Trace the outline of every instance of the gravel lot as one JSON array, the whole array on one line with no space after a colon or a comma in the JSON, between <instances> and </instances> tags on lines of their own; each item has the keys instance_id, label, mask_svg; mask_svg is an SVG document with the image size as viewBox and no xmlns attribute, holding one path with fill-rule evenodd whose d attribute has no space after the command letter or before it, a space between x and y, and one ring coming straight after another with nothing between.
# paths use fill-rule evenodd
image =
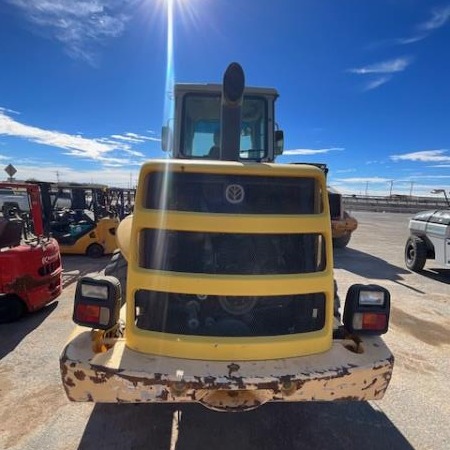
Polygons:
<instances>
[{"instance_id":1,"label":"gravel lot","mask_svg":"<svg viewBox=\"0 0 450 450\"><path fill-rule=\"evenodd\" d=\"M66 399L60 382L58 356L73 327L71 319L73 297L76 280L81 275L102 270L108 262L108 258L93 260L83 257L64 257L64 293L53 305L14 324L0 325L0 449L7 449L187 449L322 449L450 449L450 381L450 271L428 262L424 274L410 273L403 265L403 249L407 234L408 215L355 212L360 225L347 249L335 251L335 271L341 298L352 283L375 283L388 287L392 296L391 328L385 339L396 357L393 379L384 399L378 402L338 403L269 404L251 412L236 414L214 413L196 404L178 408L168 405L140 405L72 404ZM176 426L181 415L180 427Z\"/></svg>"}]
</instances>

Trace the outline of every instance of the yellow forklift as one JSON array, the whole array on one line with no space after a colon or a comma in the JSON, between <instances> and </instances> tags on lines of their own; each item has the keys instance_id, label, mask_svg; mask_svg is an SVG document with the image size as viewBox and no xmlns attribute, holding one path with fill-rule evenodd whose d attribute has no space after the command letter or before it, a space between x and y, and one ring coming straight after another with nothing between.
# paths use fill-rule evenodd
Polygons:
<instances>
[{"instance_id":1,"label":"yellow forklift","mask_svg":"<svg viewBox=\"0 0 450 450\"><path fill-rule=\"evenodd\" d=\"M116 213L109 208L107 200L107 187L98 185L58 184L40 183L46 186L43 190L43 202L47 226L52 236L59 242L61 254L69 254L86 255L93 258L97 258L107 254L112 254L117 247L115 236L120 219ZM66 204L68 199L70 205ZM64 202L59 201L64 198Z\"/></svg>"},{"instance_id":2,"label":"yellow forklift","mask_svg":"<svg viewBox=\"0 0 450 450\"><path fill-rule=\"evenodd\" d=\"M105 199L107 207L109 210L119 217L120 221L121 220L133 212L135 202L136 188L127 188L109 187L104 190Z\"/></svg>"}]
</instances>

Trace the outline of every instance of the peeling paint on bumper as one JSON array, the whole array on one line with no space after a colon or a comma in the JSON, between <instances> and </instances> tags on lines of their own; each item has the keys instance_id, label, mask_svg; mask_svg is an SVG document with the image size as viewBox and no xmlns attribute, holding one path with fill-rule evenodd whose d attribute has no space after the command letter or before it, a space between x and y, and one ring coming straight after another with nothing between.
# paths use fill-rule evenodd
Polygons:
<instances>
[{"instance_id":1,"label":"peeling paint on bumper","mask_svg":"<svg viewBox=\"0 0 450 450\"><path fill-rule=\"evenodd\" d=\"M261 361L202 361L147 355L128 349L123 338L113 340L114 344L106 353L92 353L90 331L78 326L75 334L61 354L60 362L62 379L68 398L73 401L113 402L170 402L174 403L198 402L211 409L223 411L239 411L253 409L269 401L312 401L367 400L381 399L388 386L392 373L394 358L380 337L362 337L363 353L355 353L345 347L347 341L335 340L330 351L320 354L303 357Z\"/></svg>"}]
</instances>

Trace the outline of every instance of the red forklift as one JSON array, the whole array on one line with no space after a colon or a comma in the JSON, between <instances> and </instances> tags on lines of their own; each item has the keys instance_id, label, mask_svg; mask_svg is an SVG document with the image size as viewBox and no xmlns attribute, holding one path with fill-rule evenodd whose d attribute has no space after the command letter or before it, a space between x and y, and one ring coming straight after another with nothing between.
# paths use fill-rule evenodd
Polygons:
<instances>
[{"instance_id":1,"label":"red forklift","mask_svg":"<svg viewBox=\"0 0 450 450\"><path fill-rule=\"evenodd\" d=\"M29 206L28 211L19 210L13 206L9 208L4 208L0 221L0 323L11 322L17 320L26 313L40 309L57 298L62 293L62 269L60 252L58 242L53 238L48 237L44 231L40 187L35 184L29 183L1 182L0 188L9 188L18 194L28 196Z\"/></svg>"}]
</instances>

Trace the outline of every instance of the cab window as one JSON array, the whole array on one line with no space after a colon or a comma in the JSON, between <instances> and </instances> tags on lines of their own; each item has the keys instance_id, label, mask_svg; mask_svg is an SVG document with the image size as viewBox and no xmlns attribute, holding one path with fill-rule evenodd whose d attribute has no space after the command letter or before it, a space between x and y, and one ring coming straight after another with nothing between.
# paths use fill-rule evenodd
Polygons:
<instances>
[{"instance_id":1,"label":"cab window","mask_svg":"<svg viewBox=\"0 0 450 450\"><path fill-rule=\"evenodd\" d=\"M193 158L220 159L220 123L221 99L219 95L189 94L184 97L181 136L181 152L185 157ZM241 125L240 154L240 160L260 160L267 156L267 102L264 97L252 96L245 96L243 101Z\"/></svg>"}]
</instances>

